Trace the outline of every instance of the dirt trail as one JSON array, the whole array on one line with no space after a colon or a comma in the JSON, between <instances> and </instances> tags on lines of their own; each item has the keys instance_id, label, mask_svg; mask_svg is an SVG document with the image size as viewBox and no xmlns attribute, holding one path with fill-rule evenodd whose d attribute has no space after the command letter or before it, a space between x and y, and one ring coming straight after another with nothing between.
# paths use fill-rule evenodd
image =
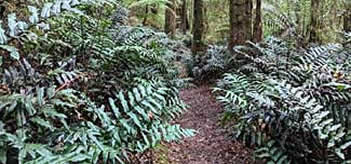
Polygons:
<instances>
[{"instance_id":1,"label":"dirt trail","mask_svg":"<svg viewBox=\"0 0 351 164\"><path fill-rule=\"evenodd\" d=\"M205 85L195 88L185 89L180 93L182 98L189 107L188 111L177 121L182 127L194 129L198 131L197 135L177 143L171 143L166 145L167 149L166 155L170 164L238 164L251 163L250 161L251 154L239 143L233 141L228 135L229 133L219 125L219 121L221 114L223 111L220 105L211 94L210 86Z\"/></svg>"}]
</instances>

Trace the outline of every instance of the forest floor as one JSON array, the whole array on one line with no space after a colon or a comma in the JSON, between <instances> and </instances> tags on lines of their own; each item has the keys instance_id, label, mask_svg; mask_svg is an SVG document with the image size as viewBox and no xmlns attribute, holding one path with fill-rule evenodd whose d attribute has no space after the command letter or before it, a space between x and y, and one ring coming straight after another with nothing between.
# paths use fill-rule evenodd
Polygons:
<instances>
[{"instance_id":1,"label":"forest floor","mask_svg":"<svg viewBox=\"0 0 351 164\"><path fill-rule=\"evenodd\" d=\"M234 141L229 135L230 133L224 127L220 125L220 120L223 110L218 102L216 102L215 98L211 93L210 85L203 85L198 87L190 88L182 90L180 94L182 98L188 106L187 112L183 114L181 118L175 122L179 124L184 128L190 128L197 131L197 135L178 142L163 144L161 149L157 150L156 164L237 164L252 163L251 156L251 152L241 144Z\"/></svg>"}]
</instances>

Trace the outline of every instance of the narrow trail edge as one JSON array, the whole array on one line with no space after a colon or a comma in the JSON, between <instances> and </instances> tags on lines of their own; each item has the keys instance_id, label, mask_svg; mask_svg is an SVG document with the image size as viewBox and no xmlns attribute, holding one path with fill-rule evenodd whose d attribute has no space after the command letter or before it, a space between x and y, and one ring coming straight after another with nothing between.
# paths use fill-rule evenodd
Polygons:
<instances>
[{"instance_id":1,"label":"narrow trail edge","mask_svg":"<svg viewBox=\"0 0 351 164\"><path fill-rule=\"evenodd\" d=\"M223 110L219 104L211 93L210 85L203 85L198 87L185 89L180 92L180 96L188 106L188 110L182 115L180 119L175 122L185 128L190 128L194 129L198 132L195 137L188 138L177 143L175 142L165 144L167 163L170 164L237 164L252 163L250 151L241 144L232 140L229 136L229 132L219 124L220 118ZM166 162L156 162L157 164L161 164Z\"/></svg>"}]
</instances>

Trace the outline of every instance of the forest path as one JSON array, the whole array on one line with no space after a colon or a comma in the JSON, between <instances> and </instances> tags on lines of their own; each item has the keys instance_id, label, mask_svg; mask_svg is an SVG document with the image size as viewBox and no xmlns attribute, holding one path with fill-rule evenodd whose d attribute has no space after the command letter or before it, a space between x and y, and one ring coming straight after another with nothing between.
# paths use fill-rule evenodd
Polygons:
<instances>
[{"instance_id":1,"label":"forest path","mask_svg":"<svg viewBox=\"0 0 351 164\"><path fill-rule=\"evenodd\" d=\"M181 97L189 107L187 111L176 123L180 124L184 128L189 128L197 130L196 136L188 138L177 143L175 142L167 144L165 146L167 150L165 154L167 162L163 161L155 162L158 164L229 164L239 163L237 164L251 163L250 161L251 156L249 151L244 146L237 142L235 142L228 136L228 132L220 124L220 117L223 110L218 102L217 103L213 95L212 97L210 86L206 85L203 85L198 87L185 89L180 92Z\"/></svg>"}]
</instances>

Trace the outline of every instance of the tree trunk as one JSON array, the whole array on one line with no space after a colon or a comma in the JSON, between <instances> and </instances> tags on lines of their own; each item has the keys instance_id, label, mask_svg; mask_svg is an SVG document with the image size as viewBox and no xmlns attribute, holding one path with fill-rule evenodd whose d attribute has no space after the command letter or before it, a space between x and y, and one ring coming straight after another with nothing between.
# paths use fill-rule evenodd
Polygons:
<instances>
[{"instance_id":1,"label":"tree trunk","mask_svg":"<svg viewBox=\"0 0 351 164\"><path fill-rule=\"evenodd\" d=\"M200 51L202 50L203 46L203 42L202 42L204 26L203 23L203 1L201 0L194 0L194 11L193 32L192 51L195 54Z\"/></svg>"},{"instance_id":2,"label":"tree trunk","mask_svg":"<svg viewBox=\"0 0 351 164\"><path fill-rule=\"evenodd\" d=\"M295 2L295 3L293 2L291 3L294 3L295 7L294 8L294 13L296 18L296 22L295 22L297 26L295 27L297 28L296 31L299 35L302 34L303 28L303 23L301 22L304 22L300 20L302 20L301 17L302 19L301 9L301 5L299 1Z\"/></svg>"},{"instance_id":3,"label":"tree trunk","mask_svg":"<svg viewBox=\"0 0 351 164\"><path fill-rule=\"evenodd\" d=\"M320 13L320 0L312 0L311 3L311 15L310 30L310 35L309 42L315 43L319 43L321 41L319 36L320 20L319 21Z\"/></svg>"},{"instance_id":4,"label":"tree trunk","mask_svg":"<svg viewBox=\"0 0 351 164\"><path fill-rule=\"evenodd\" d=\"M207 14L208 14L208 6L206 5L209 5L205 2L203 2L203 9L202 7L203 13L202 11L203 17L203 35L206 36L206 35L209 31L209 18Z\"/></svg>"},{"instance_id":5,"label":"tree trunk","mask_svg":"<svg viewBox=\"0 0 351 164\"><path fill-rule=\"evenodd\" d=\"M229 50L232 51L233 47L237 45L244 45L247 40L251 40L252 38L252 8L252 0L230 0L230 5L229 9L230 17L230 35L228 47Z\"/></svg>"},{"instance_id":6,"label":"tree trunk","mask_svg":"<svg viewBox=\"0 0 351 164\"><path fill-rule=\"evenodd\" d=\"M182 13L181 16L181 29L184 34L186 33L189 28L188 14L187 11L187 0L183 0L182 2L181 13Z\"/></svg>"},{"instance_id":7,"label":"tree trunk","mask_svg":"<svg viewBox=\"0 0 351 164\"><path fill-rule=\"evenodd\" d=\"M144 25L142 26L146 26L147 24L147 19L149 11L149 7L147 4L145 7L145 13L142 24Z\"/></svg>"},{"instance_id":8,"label":"tree trunk","mask_svg":"<svg viewBox=\"0 0 351 164\"><path fill-rule=\"evenodd\" d=\"M346 10L344 17L344 31L347 32L351 32L351 2L347 2L346 0L346 8L345 12Z\"/></svg>"},{"instance_id":9,"label":"tree trunk","mask_svg":"<svg viewBox=\"0 0 351 164\"><path fill-rule=\"evenodd\" d=\"M256 12L254 27L253 35L253 40L254 42L258 42L262 41L263 36L262 21L262 15L261 11L262 1L260 0L256 0Z\"/></svg>"},{"instance_id":10,"label":"tree trunk","mask_svg":"<svg viewBox=\"0 0 351 164\"><path fill-rule=\"evenodd\" d=\"M165 14L165 33L171 36L171 37L175 37L174 36L176 32L176 11L175 13L176 7L176 1L174 0L172 0L167 3L167 6Z\"/></svg>"}]
</instances>

